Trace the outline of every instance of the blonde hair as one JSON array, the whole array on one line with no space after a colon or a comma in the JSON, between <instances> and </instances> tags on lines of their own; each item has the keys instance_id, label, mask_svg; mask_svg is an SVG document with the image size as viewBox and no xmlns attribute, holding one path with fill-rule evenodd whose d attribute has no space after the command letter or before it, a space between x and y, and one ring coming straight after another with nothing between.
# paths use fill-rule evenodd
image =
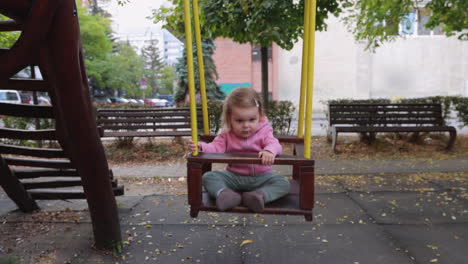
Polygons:
<instances>
[{"instance_id":1,"label":"blonde hair","mask_svg":"<svg viewBox=\"0 0 468 264\"><path fill-rule=\"evenodd\" d=\"M251 88L245 87L238 87L232 91L225 99L223 104L222 123L222 127L230 131L231 127L230 116L231 116L233 107L244 108L253 107L257 107L259 112L260 118L261 120L264 116L263 103L260 97L256 92L256 91Z\"/></svg>"}]
</instances>

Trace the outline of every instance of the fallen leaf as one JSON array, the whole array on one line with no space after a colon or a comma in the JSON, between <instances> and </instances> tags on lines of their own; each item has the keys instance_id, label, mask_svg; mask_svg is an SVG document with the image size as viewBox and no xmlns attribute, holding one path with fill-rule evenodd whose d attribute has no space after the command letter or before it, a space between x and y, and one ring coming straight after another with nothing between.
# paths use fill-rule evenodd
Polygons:
<instances>
[{"instance_id":1,"label":"fallen leaf","mask_svg":"<svg viewBox=\"0 0 468 264\"><path fill-rule=\"evenodd\" d=\"M253 240L246 240L242 241L240 245L241 247L245 245L246 244L253 243Z\"/></svg>"}]
</instances>

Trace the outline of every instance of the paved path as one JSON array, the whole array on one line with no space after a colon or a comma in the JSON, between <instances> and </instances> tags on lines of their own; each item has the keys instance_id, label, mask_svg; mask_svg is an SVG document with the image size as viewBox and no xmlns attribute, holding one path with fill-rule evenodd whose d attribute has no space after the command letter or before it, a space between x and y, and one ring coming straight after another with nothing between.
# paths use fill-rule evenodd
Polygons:
<instances>
[{"instance_id":1,"label":"paved path","mask_svg":"<svg viewBox=\"0 0 468 264\"><path fill-rule=\"evenodd\" d=\"M94 250L90 246L93 240L92 227L85 201L38 201L43 211L41 222L32 216L13 211L16 206L0 193L0 229L10 230L20 224L34 223L46 226L51 231L39 233L28 240L17 240L18 246L11 252L6 248L0 248L0 262L7 256L20 256L28 263L210 263L236 264L241 263L275 263L361 264L370 263L393 264L428 263L467 264L468 232L468 172L466 159L412 163L403 160L383 161L317 161L316 200L313 223L307 222L300 216L284 216L249 214L214 213L200 212L199 218L193 219L189 216L186 195L123 196L117 198L120 212L122 233L126 242L122 254L117 257ZM118 177L185 177L185 164L172 164L165 166L113 167L114 174ZM411 176L410 172L459 171L450 178L436 177L430 174ZM58 218L48 211L69 210L73 217ZM39 258L52 260L48 262L38 262ZM286 169L278 166L279 171ZM331 176L344 174L348 176Z\"/></svg>"},{"instance_id":2,"label":"paved path","mask_svg":"<svg viewBox=\"0 0 468 264\"><path fill-rule=\"evenodd\" d=\"M316 160L316 164L315 169L316 175L362 174L405 174L412 173L468 171L468 157L449 160L371 160ZM111 166L115 177L186 177L186 163L171 163L173 164L133 166ZM290 166L273 166L275 171L283 175L290 175L291 171ZM214 169L221 169L226 165L220 164L215 164Z\"/></svg>"}]
</instances>

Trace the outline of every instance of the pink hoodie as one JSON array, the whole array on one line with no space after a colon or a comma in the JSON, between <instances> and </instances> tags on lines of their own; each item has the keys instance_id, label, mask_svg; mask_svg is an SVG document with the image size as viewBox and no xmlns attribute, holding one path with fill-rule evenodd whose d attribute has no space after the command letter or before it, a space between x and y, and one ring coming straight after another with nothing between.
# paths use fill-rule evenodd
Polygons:
<instances>
[{"instance_id":1,"label":"pink hoodie","mask_svg":"<svg viewBox=\"0 0 468 264\"><path fill-rule=\"evenodd\" d=\"M224 131L220 134L210 143L200 142L201 150L202 152L211 153L258 153L263 150L267 150L276 156L282 153L282 147L277 139L273 135L273 131L266 118L265 119L260 120L257 131L254 134L247 138L243 138L236 136L232 131ZM272 172L271 166L258 164L228 164L226 169L234 173L246 176L257 176Z\"/></svg>"}]
</instances>

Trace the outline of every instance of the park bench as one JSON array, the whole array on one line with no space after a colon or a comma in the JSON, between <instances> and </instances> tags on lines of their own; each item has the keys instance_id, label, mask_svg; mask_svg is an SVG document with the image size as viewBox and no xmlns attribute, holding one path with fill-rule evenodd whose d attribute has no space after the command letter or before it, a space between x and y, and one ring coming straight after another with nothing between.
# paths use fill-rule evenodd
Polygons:
<instances>
[{"instance_id":1,"label":"park bench","mask_svg":"<svg viewBox=\"0 0 468 264\"><path fill-rule=\"evenodd\" d=\"M170 137L191 136L190 115L189 108L129 108L107 109L102 108L97 110L97 123L101 130L102 137Z\"/></svg>"},{"instance_id":2,"label":"park bench","mask_svg":"<svg viewBox=\"0 0 468 264\"><path fill-rule=\"evenodd\" d=\"M336 151L337 138L339 133L359 133L371 142L375 137L376 133L381 132L386 133L413 132L416 136L421 132L448 132L450 136L446 149L451 149L456 139L456 129L452 126L445 125L440 104L428 103L397 103L393 104L385 103L380 104L376 103L370 104L329 104L329 124L327 134L327 139L332 142L332 149Z\"/></svg>"}]
</instances>

